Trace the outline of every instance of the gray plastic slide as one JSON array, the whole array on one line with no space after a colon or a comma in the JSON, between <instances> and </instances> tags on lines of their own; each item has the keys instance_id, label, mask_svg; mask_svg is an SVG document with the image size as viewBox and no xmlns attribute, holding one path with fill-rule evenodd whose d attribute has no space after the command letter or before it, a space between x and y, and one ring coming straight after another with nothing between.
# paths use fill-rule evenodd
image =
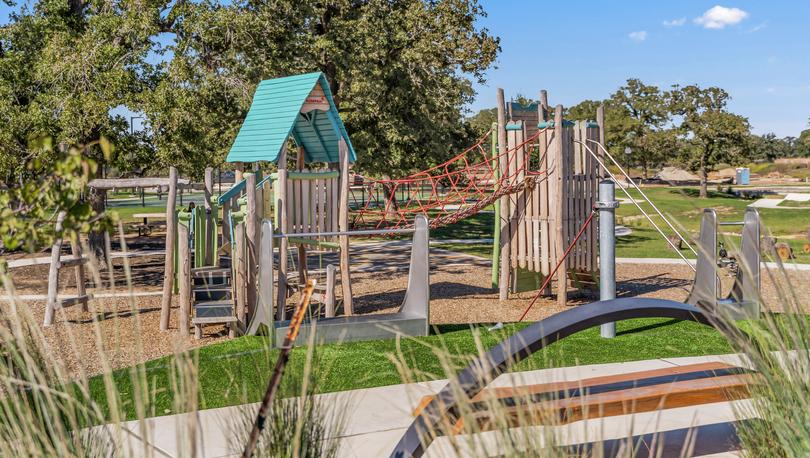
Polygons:
<instances>
[{"instance_id":1,"label":"gray plastic slide","mask_svg":"<svg viewBox=\"0 0 810 458\"><path fill-rule=\"evenodd\" d=\"M296 340L297 344L305 343L314 329L316 333L315 341L319 343L341 342L393 338L397 335L412 336L426 336L429 330L429 228L427 218L419 214L414 221L414 229L404 230L357 231L344 233L350 236L409 232L413 233L408 282L404 300L397 313L320 318L303 324ZM288 329L289 321L273 321L273 239L287 236L283 234L273 234L272 221L264 220L262 224L261 245L259 260L259 283L258 306L248 329L248 334L254 335L263 325L273 329L274 345L280 346ZM302 234L291 234L298 237Z\"/></svg>"}]
</instances>

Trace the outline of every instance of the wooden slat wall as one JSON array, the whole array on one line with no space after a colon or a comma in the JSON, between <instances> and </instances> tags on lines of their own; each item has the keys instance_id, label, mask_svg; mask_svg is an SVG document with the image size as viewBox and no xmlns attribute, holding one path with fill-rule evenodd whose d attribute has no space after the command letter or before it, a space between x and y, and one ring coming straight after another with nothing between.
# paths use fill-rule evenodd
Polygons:
<instances>
[{"instance_id":1,"label":"wooden slat wall","mask_svg":"<svg viewBox=\"0 0 810 458\"><path fill-rule=\"evenodd\" d=\"M338 230L338 207L339 203L338 194L339 183L337 177L321 178L303 180L288 177L287 184L287 199L289 224L288 233L295 233L330 232ZM321 169L303 169L302 172L309 173L323 173L330 172L329 168ZM336 241L334 237L325 238L317 237L321 241Z\"/></svg>"},{"instance_id":2,"label":"wooden slat wall","mask_svg":"<svg viewBox=\"0 0 810 458\"><path fill-rule=\"evenodd\" d=\"M550 173L548 157L550 141L553 136L553 131L549 129L545 129L539 136L538 143L540 162L539 166L541 171L547 171L546 179L542 180L537 188L539 199L539 224L540 246L540 266L539 271L544 275L548 275L551 269L550 264L550 260L553 244L553 239L551 238L549 220L549 191Z\"/></svg>"},{"instance_id":3,"label":"wooden slat wall","mask_svg":"<svg viewBox=\"0 0 810 458\"><path fill-rule=\"evenodd\" d=\"M599 129L595 127L589 127L589 123L584 121L577 121L574 127L567 129L575 141L571 145L572 157L570 163L570 174L566 188L569 193L567 200L570 212L566 227L566 231L570 241L574 238L590 214L597 197L599 174L597 164L582 143L588 144L586 140L590 139L599 140ZM570 258L569 268L577 272L590 274L597 271L597 236L598 232L596 224L592 223L585 231L582 237L572 251Z\"/></svg>"}]
</instances>

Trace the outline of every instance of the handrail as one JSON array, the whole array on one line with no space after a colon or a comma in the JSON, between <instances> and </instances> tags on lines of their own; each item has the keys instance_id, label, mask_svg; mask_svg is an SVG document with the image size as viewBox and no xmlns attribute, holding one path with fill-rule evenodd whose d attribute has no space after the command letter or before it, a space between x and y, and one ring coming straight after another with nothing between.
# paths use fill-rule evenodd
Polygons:
<instances>
[{"instance_id":1,"label":"handrail","mask_svg":"<svg viewBox=\"0 0 810 458\"><path fill-rule=\"evenodd\" d=\"M235 183L228 191L221 195L218 199L218 204L220 205L238 195L245 188L246 184L246 180L243 180L238 183Z\"/></svg>"},{"instance_id":2,"label":"handrail","mask_svg":"<svg viewBox=\"0 0 810 458\"><path fill-rule=\"evenodd\" d=\"M417 230L414 228L405 228L401 229L391 229L369 230L343 231L322 232L304 233L281 233L273 234L273 238L301 238L324 237L347 236L381 235L396 234L404 234L413 233Z\"/></svg>"},{"instance_id":3,"label":"handrail","mask_svg":"<svg viewBox=\"0 0 810 458\"><path fill-rule=\"evenodd\" d=\"M642 213L658 232L667 242L670 246L695 273L696 267L691 264L674 244L663 232L659 227L652 219L649 215L624 187L619 186L631 201ZM597 162L610 176L614 183L618 181L615 176L606 166L593 151L592 149L583 142L574 139L573 141L582 145L593 157Z\"/></svg>"},{"instance_id":4,"label":"handrail","mask_svg":"<svg viewBox=\"0 0 810 458\"><path fill-rule=\"evenodd\" d=\"M272 173L274 174L269 174L261 180L256 184L256 189L258 189L262 188L265 183L277 177L277 173Z\"/></svg>"},{"instance_id":5,"label":"handrail","mask_svg":"<svg viewBox=\"0 0 810 458\"><path fill-rule=\"evenodd\" d=\"M670 222L662 213L654 203L635 183L602 144L591 139L586 139L598 145L599 147L605 154L619 169L625 177L627 181L631 184L652 207L656 212L664 221L669 227L690 250L697 256L698 254L692 246Z\"/></svg>"}]
</instances>

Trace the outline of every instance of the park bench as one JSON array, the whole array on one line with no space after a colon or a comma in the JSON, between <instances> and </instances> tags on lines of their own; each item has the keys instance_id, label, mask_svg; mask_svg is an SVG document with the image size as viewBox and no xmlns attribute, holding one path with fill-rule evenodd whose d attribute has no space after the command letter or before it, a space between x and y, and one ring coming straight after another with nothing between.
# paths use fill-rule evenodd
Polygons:
<instances>
[{"instance_id":1,"label":"park bench","mask_svg":"<svg viewBox=\"0 0 810 458\"><path fill-rule=\"evenodd\" d=\"M720 362L709 362L696 364L589 378L581 380L546 383L514 387L504 387L485 389L469 400L468 418L474 418L480 431L493 430L504 420L512 427L546 424L564 424L586 419L600 418L744 399L749 396L749 386L756 376L752 371ZM456 434L464 432L463 418L446 418L443 424L451 425L450 430L436 432ZM424 396L413 412L414 417L419 416L435 396ZM489 408L494 402L500 405L497 413L493 413Z\"/></svg>"}]
</instances>

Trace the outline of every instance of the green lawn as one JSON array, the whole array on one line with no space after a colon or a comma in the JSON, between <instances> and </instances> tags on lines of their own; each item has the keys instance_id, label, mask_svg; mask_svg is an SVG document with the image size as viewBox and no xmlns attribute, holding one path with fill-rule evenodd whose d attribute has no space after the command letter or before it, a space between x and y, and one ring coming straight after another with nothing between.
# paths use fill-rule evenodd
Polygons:
<instances>
[{"instance_id":1,"label":"green lawn","mask_svg":"<svg viewBox=\"0 0 810 458\"><path fill-rule=\"evenodd\" d=\"M697 237L703 208L715 208L721 221L741 221L746 208L752 201L713 191L708 198L700 199L696 188L652 187L643 191L686 237ZM634 204L625 201L617 211L617 224L625 225L634 231L629 235L617 239L617 257L655 257L674 258L678 257ZM810 223L810 211L768 209L760 209L760 214L766 231L792 246L796 255L796 262L810 263L810 255L802 252L803 245L808 242L806 236ZM492 238L494 215L490 213L482 213L468 218L448 227L437 229L431 232L431 239L469 239ZM492 252L491 244L486 243L470 244L434 244L438 248L459 251L489 258ZM740 227L730 227L724 230L730 247L740 240L732 233L739 231ZM657 215L652 218L667 235L673 233ZM648 202L640 202L649 215L654 215L654 211ZM630 190L632 197L640 201L641 197L636 190ZM695 257L685 248L681 253L688 258ZM624 192L617 189L617 197L626 199Z\"/></svg>"},{"instance_id":2,"label":"green lawn","mask_svg":"<svg viewBox=\"0 0 810 458\"><path fill-rule=\"evenodd\" d=\"M147 213L161 213L165 214L166 210L165 206L150 205L143 207L139 205L137 206L125 206L115 207L109 210L110 213L116 213L121 220L126 223L133 222L142 222L142 219L133 217L134 214Z\"/></svg>"},{"instance_id":3,"label":"green lawn","mask_svg":"<svg viewBox=\"0 0 810 458\"><path fill-rule=\"evenodd\" d=\"M800 201L784 200L778 204L780 207L803 208L810 210L810 202L806 201Z\"/></svg>"},{"instance_id":4,"label":"green lawn","mask_svg":"<svg viewBox=\"0 0 810 458\"><path fill-rule=\"evenodd\" d=\"M729 353L731 349L723 337L711 328L694 323L665 319L641 319L618 322L616 339L601 339L598 327L583 331L550 346L519 365L519 370L649 359L656 358ZM267 340L262 337L243 337L194 350L192 354L197 361L201 408L213 408L260 400L278 352L267 348ZM403 383L389 356L396 354L396 342L392 339L318 346L316 357L320 379L317 385L319 392L330 392ZM525 324L509 324L502 331L490 332L484 327L472 328L466 325L452 326L439 326L437 332L427 337L401 340L400 348L409 366L418 373L417 380L441 379L447 377L434 350L443 346L461 368L477 352L473 332L479 333L483 347L489 348ZM150 416L172 413L172 394L169 390L173 356L146 362L145 367L152 398L148 411ZM130 368L114 372L114 379L121 395L128 418L135 418ZM291 374L300 373L305 357L305 348L295 348L291 357ZM102 378L96 377L90 380L93 399L106 399ZM286 395L292 395L291 387L286 387Z\"/></svg>"}]
</instances>

